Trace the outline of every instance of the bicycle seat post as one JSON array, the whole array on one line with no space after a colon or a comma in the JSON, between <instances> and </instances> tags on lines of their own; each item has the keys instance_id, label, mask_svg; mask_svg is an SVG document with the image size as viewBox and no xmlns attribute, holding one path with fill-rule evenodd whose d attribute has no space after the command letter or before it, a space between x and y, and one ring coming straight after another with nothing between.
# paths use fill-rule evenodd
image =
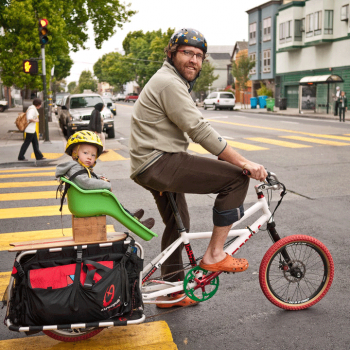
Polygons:
<instances>
[{"instance_id":1,"label":"bicycle seat post","mask_svg":"<svg viewBox=\"0 0 350 350\"><path fill-rule=\"evenodd\" d=\"M186 230L183 224L178 208L175 201L174 196L172 192L166 192L166 194L168 198L174 215L178 228L179 233L187 231Z\"/></svg>"}]
</instances>

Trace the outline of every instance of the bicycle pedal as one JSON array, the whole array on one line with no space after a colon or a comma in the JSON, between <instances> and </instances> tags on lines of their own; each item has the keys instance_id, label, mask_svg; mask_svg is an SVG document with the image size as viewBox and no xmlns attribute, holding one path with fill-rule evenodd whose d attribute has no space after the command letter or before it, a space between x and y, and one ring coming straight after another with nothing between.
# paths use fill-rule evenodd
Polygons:
<instances>
[{"instance_id":1,"label":"bicycle pedal","mask_svg":"<svg viewBox=\"0 0 350 350\"><path fill-rule=\"evenodd\" d=\"M236 273L234 272L230 272L224 271L225 274L230 274L234 275Z\"/></svg>"}]
</instances>

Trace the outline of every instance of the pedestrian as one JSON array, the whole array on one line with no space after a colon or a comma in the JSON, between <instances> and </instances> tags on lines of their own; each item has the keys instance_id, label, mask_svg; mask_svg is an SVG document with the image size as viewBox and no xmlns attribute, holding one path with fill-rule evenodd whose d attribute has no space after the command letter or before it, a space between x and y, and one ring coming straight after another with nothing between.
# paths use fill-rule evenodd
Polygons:
<instances>
[{"instance_id":1,"label":"pedestrian","mask_svg":"<svg viewBox=\"0 0 350 350\"><path fill-rule=\"evenodd\" d=\"M105 148L105 136L103 130L103 126L104 126L103 122L103 118L101 117L101 113L104 107L104 103L99 103L94 106L94 109L91 114L90 119L89 126L89 130L94 132L99 136L101 140L103 145L103 149L102 153L104 153L108 152Z\"/></svg>"},{"instance_id":2,"label":"pedestrian","mask_svg":"<svg viewBox=\"0 0 350 350\"><path fill-rule=\"evenodd\" d=\"M339 101L339 120L341 123L342 116L343 114L343 122L345 122L345 113L347 110L347 98L345 94L345 91L341 91L341 95Z\"/></svg>"},{"instance_id":3,"label":"pedestrian","mask_svg":"<svg viewBox=\"0 0 350 350\"><path fill-rule=\"evenodd\" d=\"M26 117L29 124L24 131L25 133L25 138L24 142L21 147L18 157L18 161L25 161L29 160L25 158L25 154L31 142L32 144L36 160L47 160L43 155L39 149L39 144L36 131L36 125L39 121L39 115L38 110L42 104L42 100L38 98L34 98L33 103L26 111Z\"/></svg>"},{"instance_id":4,"label":"pedestrian","mask_svg":"<svg viewBox=\"0 0 350 350\"><path fill-rule=\"evenodd\" d=\"M85 190L102 189L112 190L110 181L108 179L101 175L96 174L93 170L97 159L102 153L103 147L101 140L94 132L85 130L77 132L70 137L67 142L65 153L72 157L72 160L67 162L61 163L57 166L55 176L58 178L65 176L81 188ZM133 214L123 207L126 212L140 220L144 213L144 209L139 209ZM152 228L155 222L153 218L149 218L143 221L139 221L148 228ZM60 203L63 204L64 197Z\"/></svg>"},{"instance_id":5,"label":"pedestrian","mask_svg":"<svg viewBox=\"0 0 350 350\"><path fill-rule=\"evenodd\" d=\"M207 42L203 35L196 30L187 28L174 33L165 49L166 60L161 67L146 84L134 106L131 121L130 154L131 164L131 179L152 193L165 226L161 243L162 252L180 236L167 196L162 192L173 192L185 228L189 232L190 220L184 193L207 194L217 194L213 209L213 234L208 247L200 263L201 267L209 271L241 272L248 268L247 259L235 259L224 252L223 247L232 224L240 219L244 214L243 202L246 196L249 184L249 178L241 173L244 168L251 173L250 177L262 181L266 178L267 174L263 166L250 161L234 151L202 115L191 98L190 93L200 73L207 50ZM181 246L160 266L163 279L173 282L184 279ZM188 297L178 302L184 295L157 297L158 302L169 302L167 303L157 303L157 307L187 306L197 304ZM221 158L219 160L191 155L186 152L189 145L189 138L194 142L199 144L212 154Z\"/></svg>"},{"instance_id":6,"label":"pedestrian","mask_svg":"<svg viewBox=\"0 0 350 350\"><path fill-rule=\"evenodd\" d=\"M334 106L334 116L337 116L338 114L338 110L340 95L340 88L338 85L336 88L336 93L337 94L333 95L333 99L335 103Z\"/></svg>"}]
</instances>

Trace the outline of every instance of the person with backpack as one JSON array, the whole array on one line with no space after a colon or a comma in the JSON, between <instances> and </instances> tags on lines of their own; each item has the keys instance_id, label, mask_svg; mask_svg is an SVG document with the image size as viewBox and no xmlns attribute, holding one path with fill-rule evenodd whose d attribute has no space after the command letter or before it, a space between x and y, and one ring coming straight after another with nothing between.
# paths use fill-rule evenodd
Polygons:
<instances>
[{"instance_id":1,"label":"person with backpack","mask_svg":"<svg viewBox=\"0 0 350 350\"><path fill-rule=\"evenodd\" d=\"M38 110L42 104L42 100L38 98L35 98L32 105L27 109L26 116L27 120L29 124L24 131L25 133L25 138L24 142L21 147L18 157L18 161L29 161L25 158L25 154L30 144L32 144L35 157L37 161L42 160L47 160L43 155L39 149L39 144L36 131L36 125L39 121L39 115Z\"/></svg>"}]
</instances>

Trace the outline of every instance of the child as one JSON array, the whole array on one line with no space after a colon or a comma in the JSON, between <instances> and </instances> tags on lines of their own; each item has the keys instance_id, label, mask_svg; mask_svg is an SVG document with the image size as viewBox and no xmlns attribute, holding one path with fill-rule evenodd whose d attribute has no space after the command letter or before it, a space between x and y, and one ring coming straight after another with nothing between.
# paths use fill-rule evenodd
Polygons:
<instances>
[{"instance_id":1,"label":"child","mask_svg":"<svg viewBox=\"0 0 350 350\"><path fill-rule=\"evenodd\" d=\"M93 172L93 168L96 164L96 160L101 154L103 150L103 146L101 140L94 132L88 131L79 131L72 135L68 140L66 147L65 153L72 157L72 161L60 164L56 167L56 177L66 176L81 188L86 190L97 189L104 189L111 190L111 185L108 179ZM153 218L150 218L140 222L149 229L153 227L155 222ZM129 214L139 219L143 216L144 212L143 209L139 209L133 214L124 208Z\"/></svg>"}]
</instances>

